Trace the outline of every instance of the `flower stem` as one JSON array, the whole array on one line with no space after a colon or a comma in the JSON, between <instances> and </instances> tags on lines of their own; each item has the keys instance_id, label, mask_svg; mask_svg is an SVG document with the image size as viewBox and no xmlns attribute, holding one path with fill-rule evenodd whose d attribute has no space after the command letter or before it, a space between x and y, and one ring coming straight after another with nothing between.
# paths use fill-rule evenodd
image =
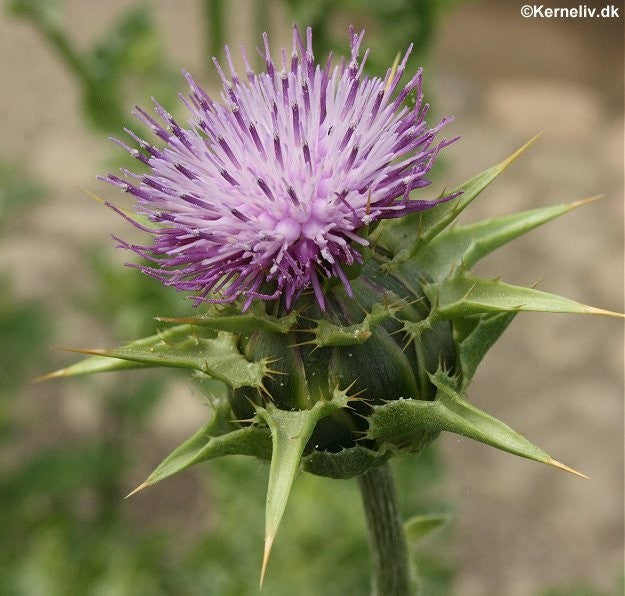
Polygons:
<instances>
[{"instance_id":1,"label":"flower stem","mask_svg":"<svg viewBox=\"0 0 625 596\"><path fill-rule=\"evenodd\" d=\"M387 462L380 466L375 467L358 477L359 485L365 512L372 568L372 596L407 596L414 593L414 585L411 579L407 547L402 521L398 506L395 486L391 466Z\"/></svg>"}]
</instances>

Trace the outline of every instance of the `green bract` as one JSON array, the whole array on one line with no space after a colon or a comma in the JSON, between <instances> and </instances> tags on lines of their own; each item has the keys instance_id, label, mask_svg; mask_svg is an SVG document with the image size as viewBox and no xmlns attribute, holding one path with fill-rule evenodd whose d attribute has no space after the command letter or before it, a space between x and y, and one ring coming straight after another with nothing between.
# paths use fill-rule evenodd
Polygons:
<instances>
[{"instance_id":1,"label":"green bract","mask_svg":"<svg viewBox=\"0 0 625 596\"><path fill-rule=\"evenodd\" d=\"M159 319L176 325L117 349L79 351L94 355L44 378L70 376L132 368L162 366L189 368L229 386L228 400L215 400L208 422L166 458L138 489L145 488L198 462L231 454L251 455L271 461L267 502L265 563L284 510L297 469L332 478L349 478L363 473L401 452L417 452L442 431L454 432L514 454L571 471L508 426L467 402L463 395L482 358L519 311L534 311L616 315L549 293L476 277L469 269L485 255L526 232L587 202L545 207L468 225L450 226L458 216L530 143L509 158L459 186L462 196L430 210L383 222L369 235L370 247L363 251L364 265L350 273L354 295L351 299L339 283L323 288L330 308L322 313L311 296L303 295L290 313L281 313L277 303L255 303L244 315L236 305L212 306L200 316L183 319Z\"/></svg>"}]
</instances>

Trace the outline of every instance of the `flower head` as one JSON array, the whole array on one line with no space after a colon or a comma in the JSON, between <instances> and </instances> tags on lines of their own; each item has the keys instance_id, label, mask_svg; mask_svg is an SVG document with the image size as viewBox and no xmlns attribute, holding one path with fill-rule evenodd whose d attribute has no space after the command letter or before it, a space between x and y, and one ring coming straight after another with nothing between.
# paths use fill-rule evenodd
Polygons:
<instances>
[{"instance_id":1,"label":"flower head","mask_svg":"<svg viewBox=\"0 0 625 596\"><path fill-rule=\"evenodd\" d=\"M152 230L136 224L154 235L153 246L121 245L154 262L156 266L140 266L143 271L180 290L193 291L196 302L231 302L242 296L245 310L254 299L274 300L281 297L288 310L303 291L311 288L320 307L325 308L323 280L337 277L351 296L351 286L343 267L363 261L359 248L369 243L364 232L369 224L433 207L455 195L429 200L411 198L410 191L430 184L426 177L440 149L456 139L434 142L435 135L449 119L428 130L425 120L429 105L423 103L421 68L396 94L412 47L396 68L389 69L384 79L362 75L367 53L358 61L363 32L356 34L351 30L351 58L333 67L331 55L324 67L314 63L311 28L307 28L305 41L295 27L290 58L283 49L280 68L272 60L266 33L264 39L265 72L254 74L242 49L248 77L240 80L226 47L230 79L215 59L214 63L223 82L222 103L217 103L185 72L191 91L189 97L180 96L191 114L187 127L180 126L157 102L155 109L164 126L139 107L135 115L166 143L160 149L129 132L143 151L120 144L151 169L150 175L140 175L125 171L126 179L110 175L105 179L137 197L138 211L160 226ZM412 93L415 102L410 108L403 104Z\"/></svg>"}]
</instances>

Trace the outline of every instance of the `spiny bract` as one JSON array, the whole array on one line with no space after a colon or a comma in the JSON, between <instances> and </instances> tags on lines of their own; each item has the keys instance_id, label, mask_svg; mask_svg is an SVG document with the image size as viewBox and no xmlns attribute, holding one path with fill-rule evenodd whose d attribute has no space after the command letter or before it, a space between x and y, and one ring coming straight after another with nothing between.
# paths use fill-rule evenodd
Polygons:
<instances>
[{"instance_id":1,"label":"spiny bract","mask_svg":"<svg viewBox=\"0 0 625 596\"><path fill-rule=\"evenodd\" d=\"M166 144L161 150L134 136L146 153L126 147L153 170L135 185L111 175L108 180L138 197L139 211L161 226L152 231L153 247L122 245L161 265L139 268L180 290L194 290L196 304L208 302L202 314L184 319L160 319L177 325L113 350L81 350L94 355L47 378L153 366L182 367L225 383L229 397L213 400L210 420L160 464L137 491L201 461L230 454L244 454L271 460L266 515L265 564L298 468L339 479L359 475L401 451L418 451L442 430L458 433L514 454L569 470L508 426L471 405L463 395L482 358L520 310L615 315L545 292L476 277L469 269L492 250L588 201L540 208L467 225L449 225L526 147L437 199L424 200L409 193L428 184L425 178L439 150L451 141L433 142L444 121L427 130L421 92L421 70L395 95L408 55L382 79L364 77L358 55L362 35L351 34L351 59L332 70L330 59L323 68L314 64L310 28L304 43L295 29L290 64L283 50L282 71L277 72L265 40L266 73L254 74L248 66L247 82L240 81L231 65L231 81L218 69L224 82L223 105L213 102L191 78L190 128L182 129L158 104L156 110L170 130L139 109L139 115ZM416 91L412 107L403 106Z\"/></svg>"}]
</instances>

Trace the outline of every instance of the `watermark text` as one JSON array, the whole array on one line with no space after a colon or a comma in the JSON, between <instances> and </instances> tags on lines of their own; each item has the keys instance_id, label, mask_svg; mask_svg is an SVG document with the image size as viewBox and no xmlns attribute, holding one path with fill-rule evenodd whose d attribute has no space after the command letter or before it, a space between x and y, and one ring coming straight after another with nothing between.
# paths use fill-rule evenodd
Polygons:
<instances>
[{"instance_id":1,"label":"watermark text","mask_svg":"<svg viewBox=\"0 0 625 596\"><path fill-rule=\"evenodd\" d=\"M611 4L600 8L595 6L589 6L585 4L580 4L573 7L560 7L546 6L543 4L525 4L520 9L521 15L525 18L565 18L580 18L584 19L589 18L619 18L621 8Z\"/></svg>"}]
</instances>

